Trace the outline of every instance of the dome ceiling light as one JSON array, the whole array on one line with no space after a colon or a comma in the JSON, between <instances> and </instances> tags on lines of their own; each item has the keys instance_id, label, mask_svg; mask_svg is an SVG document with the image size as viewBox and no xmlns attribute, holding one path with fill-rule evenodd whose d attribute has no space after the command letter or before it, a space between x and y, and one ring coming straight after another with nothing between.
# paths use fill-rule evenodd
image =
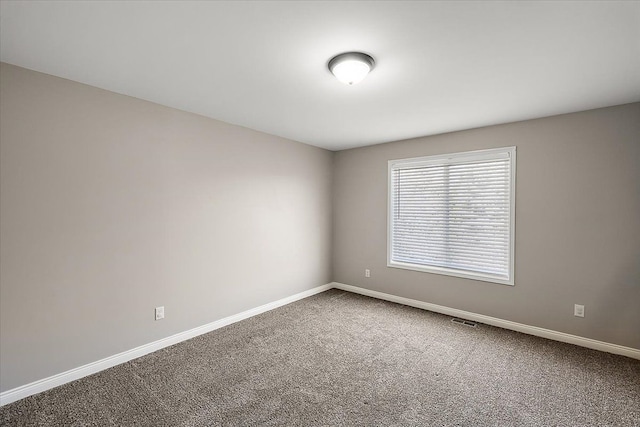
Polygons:
<instances>
[{"instance_id":1,"label":"dome ceiling light","mask_svg":"<svg viewBox=\"0 0 640 427\"><path fill-rule=\"evenodd\" d=\"M369 55L359 52L346 52L333 57L328 64L328 68L337 79L343 83L350 85L356 84L362 81L375 66L375 60Z\"/></svg>"}]
</instances>

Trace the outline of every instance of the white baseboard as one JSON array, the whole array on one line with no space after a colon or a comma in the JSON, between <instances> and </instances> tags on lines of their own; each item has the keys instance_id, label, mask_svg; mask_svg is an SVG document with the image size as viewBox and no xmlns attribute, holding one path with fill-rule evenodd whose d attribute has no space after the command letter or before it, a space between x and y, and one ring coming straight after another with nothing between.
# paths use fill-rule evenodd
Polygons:
<instances>
[{"instance_id":1,"label":"white baseboard","mask_svg":"<svg viewBox=\"0 0 640 427\"><path fill-rule=\"evenodd\" d=\"M331 284L334 288L400 304L474 321L498 327L541 337L553 340L572 344L588 348L625 356L640 360L640 349L637 349L595 340L565 333L528 325L456 309L384 293L341 283L333 282Z\"/></svg>"},{"instance_id":2,"label":"white baseboard","mask_svg":"<svg viewBox=\"0 0 640 427\"><path fill-rule=\"evenodd\" d=\"M106 358L81 366L59 374L0 393L0 407L21 399L47 390L101 371L164 348L240 321L333 288L331 284L326 284L246 311L164 338Z\"/></svg>"},{"instance_id":3,"label":"white baseboard","mask_svg":"<svg viewBox=\"0 0 640 427\"><path fill-rule=\"evenodd\" d=\"M640 360L640 350L528 325L429 303L335 282L333 282L230 316L196 328L167 337L68 371L0 393L0 407L21 399L101 371L161 349L195 337L313 295L334 288L447 315L476 321L486 324L588 348L621 355Z\"/></svg>"}]
</instances>

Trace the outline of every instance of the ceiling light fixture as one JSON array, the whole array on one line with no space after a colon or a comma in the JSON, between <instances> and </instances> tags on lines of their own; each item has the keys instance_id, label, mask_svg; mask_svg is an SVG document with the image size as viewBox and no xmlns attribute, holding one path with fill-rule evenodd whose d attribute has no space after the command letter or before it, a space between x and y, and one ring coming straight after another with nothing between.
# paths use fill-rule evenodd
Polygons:
<instances>
[{"instance_id":1,"label":"ceiling light fixture","mask_svg":"<svg viewBox=\"0 0 640 427\"><path fill-rule=\"evenodd\" d=\"M328 68L340 82L350 85L353 85L361 82L374 67L375 62L372 56L359 52L346 52L333 57L328 64Z\"/></svg>"}]
</instances>

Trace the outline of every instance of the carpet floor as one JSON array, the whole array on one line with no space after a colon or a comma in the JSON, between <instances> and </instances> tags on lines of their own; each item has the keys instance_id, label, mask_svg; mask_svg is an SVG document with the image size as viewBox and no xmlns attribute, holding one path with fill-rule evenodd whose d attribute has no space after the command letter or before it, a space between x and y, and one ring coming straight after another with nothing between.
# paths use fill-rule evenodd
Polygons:
<instances>
[{"instance_id":1,"label":"carpet floor","mask_svg":"<svg viewBox=\"0 0 640 427\"><path fill-rule=\"evenodd\" d=\"M0 408L0 423L4 426L232 426L277 425L310 426L366 425L371 426L640 426L640 361L479 324L476 328L455 324L450 317L337 290L330 290L167 348L129 362Z\"/></svg>"}]
</instances>

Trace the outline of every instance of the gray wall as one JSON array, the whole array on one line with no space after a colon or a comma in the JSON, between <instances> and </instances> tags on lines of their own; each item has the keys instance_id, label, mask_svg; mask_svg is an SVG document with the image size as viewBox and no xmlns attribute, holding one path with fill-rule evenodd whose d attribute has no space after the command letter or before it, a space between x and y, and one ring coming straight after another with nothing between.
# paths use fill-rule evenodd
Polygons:
<instances>
[{"instance_id":1,"label":"gray wall","mask_svg":"<svg viewBox=\"0 0 640 427\"><path fill-rule=\"evenodd\" d=\"M334 228L333 277L335 281L436 304L640 349L640 103L620 106L367 147L337 152L334 165ZM390 268L386 267L387 223L387 160L506 146L517 146L515 287L447 276ZM574 303L585 304L586 318L573 317ZM371 268L371 279L364 278L364 268Z\"/></svg>"},{"instance_id":2,"label":"gray wall","mask_svg":"<svg viewBox=\"0 0 640 427\"><path fill-rule=\"evenodd\" d=\"M0 388L1 392L326 283L330 282L332 152L5 64L1 65L0 83L0 338ZM154 307L165 305L166 320L154 321Z\"/></svg>"}]
</instances>

